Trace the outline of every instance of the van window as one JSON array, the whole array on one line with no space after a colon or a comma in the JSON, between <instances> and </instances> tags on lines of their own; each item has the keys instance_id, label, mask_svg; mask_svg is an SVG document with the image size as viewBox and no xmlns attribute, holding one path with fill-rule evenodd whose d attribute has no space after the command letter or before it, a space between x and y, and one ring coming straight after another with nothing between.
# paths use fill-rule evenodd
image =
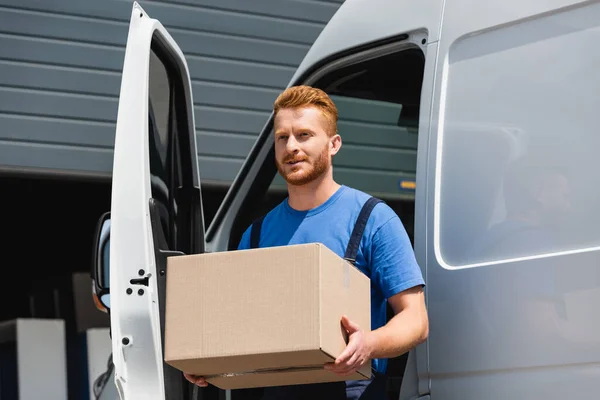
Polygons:
<instances>
[{"instance_id":1,"label":"van window","mask_svg":"<svg viewBox=\"0 0 600 400\"><path fill-rule=\"evenodd\" d=\"M181 238L184 233L180 232L178 219L182 206L179 202L179 193L182 186L189 186L190 182L184 182L182 171L191 167L186 164L190 161L181 156L186 154L180 137L185 137L188 133L185 117L187 106L181 81L177 79L178 73L172 59L156 37L153 40L150 54L149 71L148 125L149 131L149 151L152 197L156 202L164 237L170 249L182 250Z\"/></svg>"},{"instance_id":2,"label":"van window","mask_svg":"<svg viewBox=\"0 0 600 400\"><path fill-rule=\"evenodd\" d=\"M171 90L170 80L165 66L153 48L150 53L149 74L149 86L148 113L150 165L152 197L157 201L162 228L167 242L171 243L171 226L174 219L174 211L171 207L170 203L171 191L170 193L171 179L169 168L171 161L169 155L170 143L172 135L169 129Z\"/></svg>"},{"instance_id":3,"label":"van window","mask_svg":"<svg viewBox=\"0 0 600 400\"><path fill-rule=\"evenodd\" d=\"M576 28L578 21L564 34L556 33L555 26L565 22L548 17L527 24L529 31L518 34L520 27L496 30L462 39L453 45L449 58L443 110L444 119L438 140L443 140L436 164L441 170L436 202L439 206L435 228L439 237L438 247L442 265L457 267L487 262L495 263L524 257L539 256L565 251L588 249L600 245L599 215L600 193L595 185L600 179L597 157L600 140L598 132L598 94L600 90L600 75L593 67L590 57L600 58L595 50L597 31ZM532 36L526 32L540 32ZM583 63L581 54L587 55Z\"/></svg>"}]
</instances>

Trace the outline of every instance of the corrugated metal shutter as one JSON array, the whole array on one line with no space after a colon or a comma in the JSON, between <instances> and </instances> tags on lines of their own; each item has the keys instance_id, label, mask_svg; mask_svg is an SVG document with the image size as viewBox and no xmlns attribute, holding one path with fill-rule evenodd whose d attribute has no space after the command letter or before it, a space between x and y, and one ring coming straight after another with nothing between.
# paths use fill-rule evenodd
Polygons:
<instances>
[{"instance_id":1,"label":"corrugated metal shutter","mask_svg":"<svg viewBox=\"0 0 600 400\"><path fill-rule=\"evenodd\" d=\"M0 164L3 168L27 169L75 174L109 176L112 169L112 152L120 79L131 6L131 1L119 0L0 0ZM186 54L192 80L203 183L229 183L234 177L257 135L265 123L275 96L284 88L312 43L342 1L286 0L179 0L170 2L139 1L149 14L161 20Z\"/></svg>"}]
</instances>

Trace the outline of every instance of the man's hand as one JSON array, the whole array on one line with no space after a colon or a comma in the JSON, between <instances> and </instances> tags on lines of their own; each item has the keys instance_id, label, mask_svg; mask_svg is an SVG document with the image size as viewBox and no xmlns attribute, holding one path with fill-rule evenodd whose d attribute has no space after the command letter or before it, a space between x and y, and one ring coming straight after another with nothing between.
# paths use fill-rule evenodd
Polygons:
<instances>
[{"instance_id":1,"label":"man's hand","mask_svg":"<svg viewBox=\"0 0 600 400\"><path fill-rule=\"evenodd\" d=\"M206 387L209 385L208 384L204 378L189 374L185 373L184 374L185 378L190 382L200 387Z\"/></svg>"},{"instance_id":2,"label":"man's hand","mask_svg":"<svg viewBox=\"0 0 600 400\"><path fill-rule=\"evenodd\" d=\"M352 374L362 367L371 357L371 349L366 332L362 331L358 325L350 320L347 316L342 316L341 322L349 337L348 344L343 352L337 358L334 362L325 364L325 369L329 370L341 376L347 376Z\"/></svg>"}]
</instances>

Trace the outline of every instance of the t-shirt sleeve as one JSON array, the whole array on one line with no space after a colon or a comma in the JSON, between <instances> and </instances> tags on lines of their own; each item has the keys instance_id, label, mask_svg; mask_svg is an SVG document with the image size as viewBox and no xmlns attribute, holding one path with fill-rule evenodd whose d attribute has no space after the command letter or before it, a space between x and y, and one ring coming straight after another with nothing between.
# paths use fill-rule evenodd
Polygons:
<instances>
[{"instance_id":1,"label":"t-shirt sleeve","mask_svg":"<svg viewBox=\"0 0 600 400\"><path fill-rule=\"evenodd\" d=\"M246 229L246 230L243 234L238 245L238 250L245 250L250 248L250 240L251 226Z\"/></svg>"},{"instance_id":2,"label":"t-shirt sleeve","mask_svg":"<svg viewBox=\"0 0 600 400\"><path fill-rule=\"evenodd\" d=\"M399 217L396 215L389 219L379 227L373 236L370 249L371 278L376 285L380 287L385 297L388 298L405 290L413 287L425 284L420 267L417 262L407 233Z\"/></svg>"}]
</instances>

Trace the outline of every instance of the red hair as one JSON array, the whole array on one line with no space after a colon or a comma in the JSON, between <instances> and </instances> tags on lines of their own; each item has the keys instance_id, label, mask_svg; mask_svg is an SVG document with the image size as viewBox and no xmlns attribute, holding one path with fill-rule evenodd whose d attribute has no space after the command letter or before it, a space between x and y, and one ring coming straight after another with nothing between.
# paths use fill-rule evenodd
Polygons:
<instances>
[{"instance_id":1,"label":"red hair","mask_svg":"<svg viewBox=\"0 0 600 400\"><path fill-rule=\"evenodd\" d=\"M281 109L290 109L312 107L318 108L328 121L327 131L330 136L337 134L338 110L334 103L328 95L323 90L303 85L291 87L282 92L277 98L274 103L273 110L275 117Z\"/></svg>"}]
</instances>

